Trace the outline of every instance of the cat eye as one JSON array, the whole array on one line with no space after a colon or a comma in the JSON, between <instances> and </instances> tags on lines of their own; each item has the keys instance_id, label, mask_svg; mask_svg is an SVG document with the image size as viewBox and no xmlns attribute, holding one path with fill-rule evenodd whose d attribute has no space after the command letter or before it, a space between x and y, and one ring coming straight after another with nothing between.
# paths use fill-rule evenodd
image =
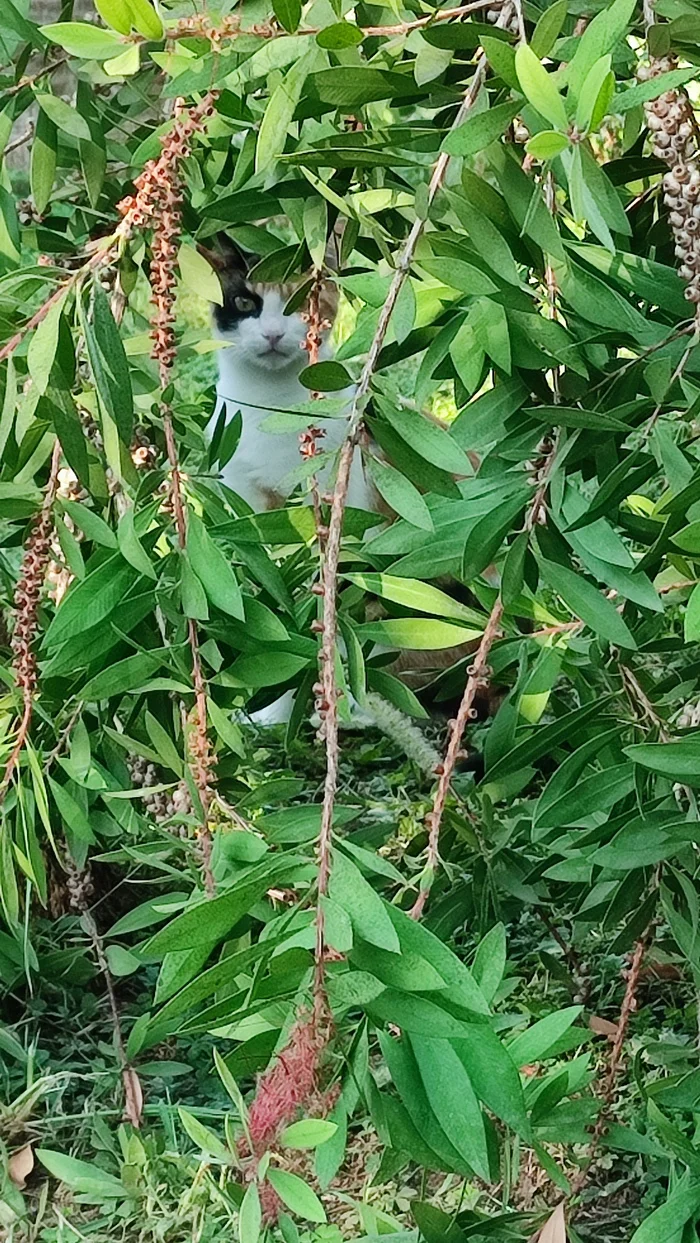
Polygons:
<instances>
[{"instance_id":1,"label":"cat eye","mask_svg":"<svg viewBox=\"0 0 700 1243\"><path fill-rule=\"evenodd\" d=\"M234 299L236 309L242 314L248 314L252 312L256 309L256 302L252 297L240 296Z\"/></svg>"}]
</instances>

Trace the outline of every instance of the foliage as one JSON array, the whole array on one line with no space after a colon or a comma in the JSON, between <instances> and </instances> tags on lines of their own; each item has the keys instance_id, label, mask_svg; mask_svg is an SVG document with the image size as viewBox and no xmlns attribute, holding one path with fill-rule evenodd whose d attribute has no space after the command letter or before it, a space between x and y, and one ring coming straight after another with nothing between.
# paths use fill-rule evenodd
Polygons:
<instances>
[{"instance_id":1,"label":"foliage","mask_svg":"<svg viewBox=\"0 0 700 1243\"><path fill-rule=\"evenodd\" d=\"M697 169L685 86L695 76L697 13L690 0L660 0L657 17L632 1L446 9L282 0L230 12L129 0L97 0L99 19L36 25L19 2L2 7L0 242L2 708L0 983L4 991L1 1222L18 1239L38 1207L40 1238L144 1238L337 1239L338 1204L357 1200L362 1237L405 1239L579 1240L601 1232L591 1204L619 1184L635 1191L604 1237L686 1243L700 1220L700 1161L694 1126L700 1070L692 1027L699 978L697 865L699 758L700 518ZM306 368L309 404L271 416L280 431L348 412L333 393L358 380L349 423L377 489L398 516L378 531L376 515L344 509L343 470L321 522L302 500L314 483L300 456L299 495L285 509L257 515L217 479L241 432L237 420L206 443L216 344L187 307L220 292L196 246L222 228L259 258L258 279L303 282L292 302L315 295L329 235L343 222L339 283L350 328L334 360ZM462 699L436 785L400 755L425 707L387 668L387 650L447 651L468 642L472 651L435 679L438 700ZM375 1154L374 1187L422 1173L422 1193L396 1209L342 1190L361 1140ZM336 751L336 714L347 717L347 689L361 705L390 702L392 744L373 733ZM294 687L298 698L283 739L261 740L240 717ZM489 682L503 691L490 723L473 725L475 700ZM463 727L483 757L483 776L458 772ZM422 417L447 385L455 401L450 429ZM635 1055L618 1098L627 1035L635 1028ZM46 1175L73 1201L47 1208ZM667 993L636 1008L655 971ZM316 697L326 754L307 724ZM28 174L8 157L31 138Z\"/></svg>"}]
</instances>

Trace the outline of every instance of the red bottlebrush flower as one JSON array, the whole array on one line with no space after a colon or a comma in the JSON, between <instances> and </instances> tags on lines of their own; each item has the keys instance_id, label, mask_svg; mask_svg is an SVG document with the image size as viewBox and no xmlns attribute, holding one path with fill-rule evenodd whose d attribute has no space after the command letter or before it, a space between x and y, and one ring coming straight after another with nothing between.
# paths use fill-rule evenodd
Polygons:
<instances>
[{"instance_id":1,"label":"red bottlebrush flower","mask_svg":"<svg viewBox=\"0 0 700 1243\"><path fill-rule=\"evenodd\" d=\"M299 1017L291 1031L288 1043L275 1062L259 1080L257 1092L249 1113L249 1130L252 1154L259 1159L273 1144L282 1130L295 1119L299 1111L312 1100L316 1104L319 1100L319 1079L323 1054L328 1044L331 1032L328 1014L307 1013Z\"/></svg>"},{"instance_id":2,"label":"red bottlebrush flower","mask_svg":"<svg viewBox=\"0 0 700 1243\"><path fill-rule=\"evenodd\" d=\"M277 1193L269 1181L264 1180L259 1188L260 1205L261 1205L263 1223L267 1226L274 1225L278 1219L279 1213L282 1207L282 1203Z\"/></svg>"}]
</instances>

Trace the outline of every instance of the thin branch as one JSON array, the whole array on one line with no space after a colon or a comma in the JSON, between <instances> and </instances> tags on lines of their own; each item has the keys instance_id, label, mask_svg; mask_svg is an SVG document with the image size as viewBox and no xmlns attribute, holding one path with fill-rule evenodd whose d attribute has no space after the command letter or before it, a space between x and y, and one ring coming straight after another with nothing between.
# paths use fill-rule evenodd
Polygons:
<instances>
[{"instance_id":1,"label":"thin branch","mask_svg":"<svg viewBox=\"0 0 700 1243\"><path fill-rule=\"evenodd\" d=\"M50 534L53 527L53 506L56 495L61 457L61 445L57 438L54 444L48 483L36 524L28 539L15 593L16 617L13 639L14 663L17 686L22 690L23 708L15 744L5 768L0 787L0 806L2 805L28 736L32 718L36 677L36 658L33 652L40 592L43 586L50 553Z\"/></svg>"},{"instance_id":2,"label":"thin branch","mask_svg":"<svg viewBox=\"0 0 700 1243\"><path fill-rule=\"evenodd\" d=\"M603 1103L594 1127L586 1160L571 1185L571 1196L579 1195L588 1177L594 1162L601 1139L606 1129L614 1101L616 1087L630 1019L636 1008L636 994L644 958L653 933L653 922L647 928L640 939L636 942L627 976L625 991L621 1007L613 1046L603 1087Z\"/></svg>"},{"instance_id":3,"label":"thin branch","mask_svg":"<svg viewBox=\"0 0 700 1243\"><path fill-rule=\"evenodd\" d=\"M31 87L42 78L46 76L67 63L67 57L62 57L48 63L36 73L22 77L17 83L4 92L6 96L11 96L16 94L27 87Z\"/></svg>"},{"instance_id":4,"label":"thin branch","mask_svg":"<svg viewBox=\"0 0 700 1243\"><path fill-rule=\"evenodd\" d=\"M488 661L491 649L498 635L504 606L499 592L492 609L472 666L470 666L466 688L456 717L451 723L448 745L443 763L439 767L439 781L432 809L425 821L429 831L426 865L420 890L410 913L413 919L421 918L439 863L439 836L444 810L467 721L474 718L473 702L478 691L488 685L489 670Z\"/></svg>"},{"instance_id":5,"label":"thin branch","mask_svg":"<svg viewBox=\"0 0 700 1243\"><path fill-rule=\"evenodd\" d=\"M339 753L337 700L339 695L335 667L337 632L337 584L343 522L353 457L359 438L371 383L398 298L409 274L416 248L425 226L427 212L414 221L403 247L350 408L347 435L340 452L337 475L332 501L322 577L323 609L321 648L322 728L326 751L326 770L320 832L318 843L318 894L316 936L316 993L322 996L325 947L323 900L327 894L330 879L333 817L338 777ZM486 55L482 53L478 60L472 81L465 92L452 126L455 130L465 121L474 106L484 83L488 64ZM432 205L443 184L451 156L442 152L435 164L428 187L428 208ZM506 4L498 23L503 26L511 17L512 6Z\"/></svg>"},{"instance_id":6,"label":"thin branch","mask_svg":"<svg viewBox=\"0 0 700 1243\"><path fill-rule=\"evenodd\" d=\"M241 26L239 17L235 14L216 22L211 21L206 14L180 19L167 33L169 39L177 40L192 37L194 33L209 38L217 47L223 40L231 40L251 33L264 38L273 39L286 36L285 30L270 23L258 24L248 30ZM436 24L468 16L472 13L491 7L494 0L472 0L467 4L441 10L410 21L387 25L360 27L363 37L399 36ZM295 32L296 36L316 37L321 31L321 27L307 27ZM138 42L146 41L137 37L131 41Z\"/></svg>"},{"instance_id":7,"label":"thin branch","mask_svg":"<svg viewBox=\"0 0 700 1243\"><path fill-rule=\"evenodd\" d=\"M6 145L4 149L1 153L1 158L4 158L11 153L20 148L33 138L34 130L34 126L31 122L24 133L14 140Z\"/></svg>"}]
</instances>

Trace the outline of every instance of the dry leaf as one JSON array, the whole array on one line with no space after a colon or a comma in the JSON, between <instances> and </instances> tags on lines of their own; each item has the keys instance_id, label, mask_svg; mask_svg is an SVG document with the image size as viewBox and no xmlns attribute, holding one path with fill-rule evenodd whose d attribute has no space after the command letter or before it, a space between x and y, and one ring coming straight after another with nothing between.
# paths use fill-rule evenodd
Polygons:
<instances>
[{"instance_id":1,"label":"dry leaf","mask_svg":"<svg viewBox=\"0 0 700 1243\"><path fill-rule=\"evenodd\" d=\"M589 1027L592 1032L599 1035L603 1035L614 1038L617 1034L617 1025L596 1015L592 1015L589 1019Z\"/></svg>"},{"instance_id":2,"label":"dry leaf","mask_svg":"<svg viewBox=\"0 0 700 1243\"><path fill-rule=\"evenodd\" d=\"M564 1209L564 1204L562 1201L555 1209L543 1227L538 1237L538 1243L567 1243L567 1237L565 1216Z\"/></svg>"},{"instance_id":3,"label":"dry leaf","mask_svg":"<svg viewBox=\"0 0 700 1243\"><path fill-rule=\"evenodd\" d=\"M32 1145L28 1143L9 1157L8 1167L9 1177L14 1185L21 1190L25 1187L26 1181L34 1167L34 1157Z\"/></svg>"},{"instance_id":4,"label":"dry leaf","mask_svg":"<svg viewBox=\"0 0 700 1243\"><path fill-rule=\"evenodd\" d=\"M137 1129L141 1126L144 1099L140 1081L135 1071L130 1067L125 1067L122 1073L122 1077L125 1095L125 1118Z\"/></svg>"}]
</instances>

